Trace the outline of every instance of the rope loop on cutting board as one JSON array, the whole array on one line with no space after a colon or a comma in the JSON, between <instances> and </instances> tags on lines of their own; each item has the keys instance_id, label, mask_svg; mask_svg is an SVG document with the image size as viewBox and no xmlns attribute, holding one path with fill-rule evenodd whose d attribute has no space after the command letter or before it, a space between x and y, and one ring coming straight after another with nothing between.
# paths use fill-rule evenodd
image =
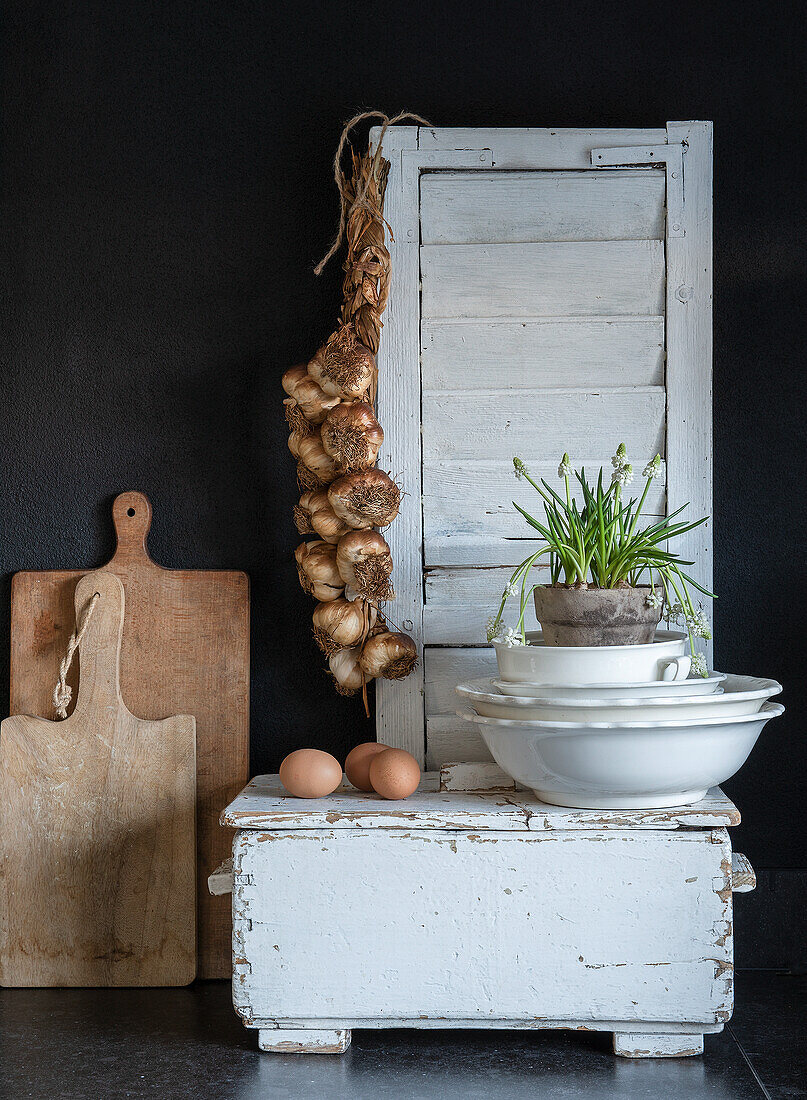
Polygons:
<instances>
[{"instance_id":1,"label":"rope loop on cutting board","mask_svg":"<svg viewBox=\"0 0 807 1100\"><path fill-rule=\"evenodd\" d=\"M67 684L66 679L75 653L83 638L97 603L100 598L100 592L95 592L83 612L76 631L71 634L64 657L59 665L59 680L53 692L53 701L58 717L63 719L67 717L67 710L72 698L72 688Z\"/></svg>"}]
</instances>

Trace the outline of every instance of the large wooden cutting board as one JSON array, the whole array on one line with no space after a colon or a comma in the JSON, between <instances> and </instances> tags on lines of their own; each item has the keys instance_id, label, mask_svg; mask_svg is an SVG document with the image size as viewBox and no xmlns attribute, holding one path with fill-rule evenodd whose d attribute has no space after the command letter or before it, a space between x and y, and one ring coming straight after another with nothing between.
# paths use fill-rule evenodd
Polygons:
<instances>
[{"instance_id":1,"label":"large wooden cutting board","mask_svg":"<svg viewBox=\"0 0 807 1100\"><path fill-rule=\"evenodd\" d=\"M24 715L11 716L0 725L0 983L9 986L129 986L188 985L196 973L195 722L188 714L148 722L132 715L121 700L118 673L125 600L122 582L109 571L85 575L74 591L76 622L98 592L81 646L81 677L74 713L61 723Z\"/></svg>"},{"instance_id":2,"label":"large wooden cutting board","mask_svg":"<svg viewBox=\"0 0 807 1100\"><path fill-rule=\"evenodd\" d=\"M113 559L103 568L118 575L126 591L125 624L121 657L121 689L124 702L136 715L153 720L180 713L195 715L197 732L198 970L200 978L223 978L231 975L231 915L229 897L211 897L205 888L208 875L230 854L231 834L217 823L219 814L247 783L249 742L249 582L245 572L173 570L156 565L147 554L146 539L151 523L151 506L145 494L127 491L115 499L112 511L118 543ZM11 597L11 713L54 717L52 691L74 620L73 602L76 584L87 570L20 572L13 577Z\"/></svg>"}]
</instances>

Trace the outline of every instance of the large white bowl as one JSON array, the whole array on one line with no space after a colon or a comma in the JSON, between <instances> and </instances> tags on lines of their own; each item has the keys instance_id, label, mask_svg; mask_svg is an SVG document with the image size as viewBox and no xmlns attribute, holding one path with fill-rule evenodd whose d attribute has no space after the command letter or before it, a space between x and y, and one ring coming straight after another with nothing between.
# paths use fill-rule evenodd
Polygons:
<instances>
[{"instance_id":1,"label":"large white bowl","mask_svg":"<svg viewBox=\"0 0 807 1100\"><path fill-rule=\"evenodd\" d=\"M494 678L490 683L504 695L549 701L553 701L559 697L583 701L593 698L604 700L623 698L633 699L704 695L712 694L720 689L720 685L726 680L726 674L719 672L711 672L708 677L694 677L681 680L631 683L583 684L542 684L526 682L512 682Z\"/></svg>"},{"instance_id":2,"label":"large white bowl","mask_svg":"<svg viewBox=\"0 0 807 1100\"><path fill-rule=\"evenodd\" d=\"M542 801L557 805L586 808L651 808L692 804L703 798L709 788L727 780L743 765L766 722L784 712L782 704L766 703L758 714L675 721L632 723L580 723L512 721L478 715L470 711L458 711L459 717L476 724L496 763L512 778L531 788Z\"/></svg>"},{"instance_id":3,"label":"large white bowl","mask_svg":"<svg viewBox=\"0 0 807 1100\"><path fill-rule=\"evenodd\" d=\"M544 645L542 632L527 633L527 646L508 646L502 642L494 641L500 678L509 681L526 681L547 684L577 683L618 683L686 679L690 669L690 658L684 655L687 639L685 633L657 630L655 642L637 645L591 647L560 647Z\"/></svg>"},{"instance_id":4,"label":"large white bowl","mask_svg":"<svg viewBox=\"0 0 807 1100\"><path fill-rule=\"evenodd\" d=\"M773 680L747 676L728 676L723 691L709 695L656 698L630 698L598 699L594 688L587 700L559 696L544 700L508 696L490 690L492 681L484 678L458 685L456 691L480 715L505 719L572 722L635 722L703 718L757 713L768 699L782 691L781 685Z\"/></svg>"}]
</instances>

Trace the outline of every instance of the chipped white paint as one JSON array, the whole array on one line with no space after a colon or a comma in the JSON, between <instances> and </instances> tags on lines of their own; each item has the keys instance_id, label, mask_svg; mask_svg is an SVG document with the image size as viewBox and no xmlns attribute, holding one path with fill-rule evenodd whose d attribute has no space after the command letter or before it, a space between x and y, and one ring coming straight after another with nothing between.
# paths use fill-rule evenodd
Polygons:
<instances>
[{"instance_id":1,"label":"chipped white paint","mask_svg":"<svg viewBox=\"0 0 807 1100\"><path fill-rule=\"evenodd\" d=\"M732 855L726 827L740 821L735 806L716 788L700 805L679 809L616 812L566 809L544 805L527 792L497 789L505 780L492 765L445 767L439 791L434 775L405 803L386 803L346 788L314 804L283 795L277 776L259 776L225 812L223 822L236 826L233 863L234 1003L246 1026L258 1029L260 1049L280 1052L344 1050L354 1027L579 1028L614 1032L615 1052L631 1057L697 1054L704 1034L719 1031L732 1012ZM488 790L453 790L464 783Z\"/></svg>"},{"instance_id":2,"label":"chipped white paint","mask_svg":"<svg viewBox=\"0 0 807 1100\"><path fill-rule=\"evenodd\" d=\"M676 1032L665 1034L651 1034L635 1032L615 1032L613 1038L613 1049L616 1054L630 1058L663 1057L679 1057L703 1054L703 1033Z\"/></svg>"},{"instance_id":3,"label":"chipped white paint","mask_svg":"<svg viewBox=\"0 0 807 1100\"><path fill-rule=\"evenodd\" d=\"M621 439L638 462L658 450L667 458L668 484L655 486L647 511L656 515L690 500L693 516L711 513L711 124L670 123L666 129L456 129L404 128L390 135L387 213L397 233L392 255L393 288L381 352L380 396L392 446L388 462L405 481L404 520L393 526L398 620L425 645L424 666L404 682L381 686L378 699L379 736L423 756L425 731L427 765L479 755L481 740L452 716L424 707L430 647L478 645L502 578L483 571L491 565L503 570L524 558L530 533L510 501L535 497L512 479L511 456L518 453L535 472L552 480L562 450L595 471ZM700 582L711 584L711 527L688 534L681 548Z\"/></svg>"},{"instance_id":4,"label":"chipped white paint","mask_svg":"<svg viewBox=\"0 0 807 1100\"><path fill-rule=\"evenodd\" d=\"M388 830L413 829L557 832L602 829L640 829L721 828L739 824L739 811L717 786L699 803L686 807L611 811L560 807L540 802L530 790L504 794L438 790L439 775L427 772L417 792L405 800L388 802L346 786L327 798L308 801L289 796L276 775L256 776L221 815L221 824L243 830Z\"/></svg>"},{"instance_id":5,"label":"chipped white paint","mask_svg":"<svg viewBox=\"0 0 807 1100\"><path fill-rule=\"evenodd\" d=\"M439 791L513 791L517 789L517 783L494 763L480 762L476 763L449 763L440 768Z\"/></svg>"},{"instance_id":6,"label":"chipped white paint","mask_svg":"<svg viewBox=\"0 0 807 1100\"><path fill-rule=\"evenodd\" d=\"M278 1028L260 1028L258 1043L260 1050L276 1053L320 1053L325 1054L344 1053L349 1047L351 1040L351 1031L346 1029L326 1030L322 1029Z\"/></svg>"},{"instance_id":7,"label":"chipped white paint","mask_svg":"<svg viewBox=\"0 0 807 1100\"><path fill-rule=\"evenodd\" d=\"M732 853L732 889L734 893L749 892L756 888L756 874L748 858L743 853L736 852Z\"/></svg>"},{"instance_id":8,"label":"chipped white paint","mask_svg":"<svg viewBox=\"0 0 807 1100\"><path fill-rule=\"evenodd\" d=\"M209 893L214 896L221 896L232 893L233 883L233 860L230 858L221 863L208 877L207 881Z\"/></svg>"}]
</instances>

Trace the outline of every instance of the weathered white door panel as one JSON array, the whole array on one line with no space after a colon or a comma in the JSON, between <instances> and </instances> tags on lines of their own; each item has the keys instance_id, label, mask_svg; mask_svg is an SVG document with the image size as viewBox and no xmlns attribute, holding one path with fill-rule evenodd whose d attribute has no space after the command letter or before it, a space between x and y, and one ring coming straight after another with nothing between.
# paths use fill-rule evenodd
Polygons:
<instances>
[{"instance_id":1,"label":"weathered white door panel","mask_svg":"<svg viewBox=\"0 0 807 1100\"><path fill-rule=\"evenodd\" d=\"M353 829L324 832L264 832L253 829L238 834L234 854L234 1002L247 1020L379 1021L388 1016L421 1020L564 1020L721 1023L728 1015L731 993L731 928L730 849L725 831L630 831L529 834L523 832ZM370 919L376 908L384 919Z\"/></svg>"},{"instance_id":2,"label":"weathered white door panel","mask_svg":"<svg viewBox=\"0 0 807 1100\"><path fill-rule=\"evenodd\" d=\"M427 173L421 179L420 216L421 244L522 243L541 241L576 241L655 240L664 238L665 180L657 171L600 173L592 178L592 173L478 171Z\"/></svg>"},{"instance_id":3,"label":"weathered white door panel","mask_svg":"<svg viewBox=\"0 0 807 1100\"><path fill-rule=\"evenodd\" d=\"M557 374L546 372L540 378L543 391L603 385L604 378L613 386L660 386L664 384L664 316L620 317L579 317L569 318L542 317L525 320L456 318L423 319L421 323L421 356L423 393L457 390L465 392L485 391L499 384L513 391L532 390L536 385L536 363L554 363Z\"/></svg>"},{"instance_id":4,"label":"weathered white door panel","mask_svg":"<svg viewBox=\"0 0 807 1100\"><path fill-rule=\"evenodd\" d=\"M424 728L441 743L428 746L431 763L465 747L473 760L482 741L452 716L424 701L424 678L434 680L430 647L482 645L486 617L495 609L507 568L525 557L531 534L511 501L541 509L537 496L512 477L512 456L517 453L537 475L553 479L562 451L595 472L622 440L638 465L658 451L667 459L667 484L654 485L647 513L661 514L691 499L693 517L711 512L711 124L671 122L666 130L486 130L400 128L385 136L385 151L391 162L386 211L397 238L392 250L393 288L381 352L379 406L388 437L380 461L400 478L405 494L401 515L389 534L396 563L395 620L425 646L423 666L413 678L378 689L378 737L424 756ZM700 582L711 585L711 529L694 531L682 548Z\"/></svg>"},{"instance_id":5,"label":"weathered white door panel","mask_svg":"<svg viewBox=\"0 0 807 1100\"><path fill-rule=\"evenodd\" d=\"M659 315L664 309L664 249L660 241L618 241L545 242L526 244L451 245L424 246L421 250L421 304L424 318L575 316Z\"/></svg>"}]
</instances>

